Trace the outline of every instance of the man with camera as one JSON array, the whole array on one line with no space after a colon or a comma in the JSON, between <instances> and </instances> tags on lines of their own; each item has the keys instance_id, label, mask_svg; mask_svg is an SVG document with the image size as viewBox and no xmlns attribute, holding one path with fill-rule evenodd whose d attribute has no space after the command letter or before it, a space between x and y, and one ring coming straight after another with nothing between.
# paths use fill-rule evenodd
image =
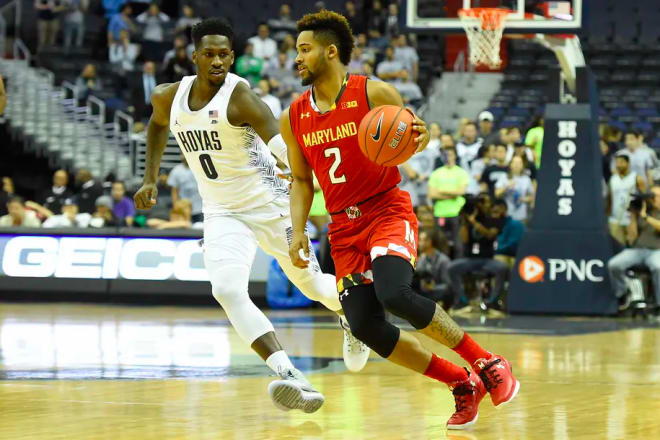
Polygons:
<instances>
[{"instance_id":1,"label":"man with camera","mask_svg":"<svg viewBox=\"0 0 660 440\"><path fill-rule=\"evenodd\" d=\"M487 306L497 308L496 303L501 293L508 274L508 266L504 263L494 259L497 237L502 230L505 221L500 210L492 210L493 204L488 193L481 193L476 200L475 204L467 203L461 213L462 220L461 237L465 246L466 258L460 258L451 262L449 269L449 274L453 296L453 303L452 308L457 315L468 314L472 311L469 305L461 309L456 310L465 292L463 284L463 276L478 271L494 276L494 284Z\"/></svg>"},{"instance_id":2,"label":"man with camera","mask_svg":"<svg viewBox=\"0 0 660 440\"><path fill-rule=\"evenodd\" d=\"M650 269L655 296L656 305L660 305L660 185L653 185L650 193L633 196L630 205L631 217L627 232L627 237L630 248L624 250L608 261L608 269L616 297L623 303L627 294L626 271L630 268L637 265L643 265Z\"/></svg>"}]
</instances>

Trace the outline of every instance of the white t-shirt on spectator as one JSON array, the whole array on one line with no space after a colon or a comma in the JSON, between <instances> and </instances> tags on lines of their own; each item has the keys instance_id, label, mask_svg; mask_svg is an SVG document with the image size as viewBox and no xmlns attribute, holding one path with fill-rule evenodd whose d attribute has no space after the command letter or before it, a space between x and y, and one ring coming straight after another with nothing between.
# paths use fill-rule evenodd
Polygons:
<instances>
[{"instance_id":1,"label":"white t-shirt on spectator","mask_svg":"<svg viewBox=\"0 0 660 440\"><path fill-rule=\"evenodd\" d=\"M403 47L395 47L393 56L394 60L401 62L405 69L408 70L412 77L413 71L413 67L419 60L418 54L414 48L409 46Z\"/></svg>"},{"instance_id":2,"label":"white t-shirt on spectator","mask_svg":"<svg viewBox=\"0 0 660 440\"><path fill-rule=\"evenodd\" d=\"M258 36L254 36L250 38L249 37L248 42L252 43L253 47L253 55L258 58L267 59L271 58L277 55L277 46L276 41L270 38L267 38L263 40Z\"/></svg>"},{"instance_id":3,"label":"white t-shirt on spectator","mask_svg":"<svg viewBox=\"0 0 660 440\"><path fill-rule=\"evenodd\" d=\"M42 227L47 228L65 228L72 227L87 228L89 225L92 218L91 214L87 213L78 213L75 218L75 223L70 220L66 215L62 214L58 215L54 215L50 217L43 222Z\"/></svg>"},{"instance_id":4,"label":"white t-shirt on spectator","mask_svg":"<svg viewBox=\"0 0 660 440\"><path fill-rule=\"evenodd\" d=\"M508 215L515 219L523 222L527 220L528 216L528 203L523 201L523 198L533 194L534 190L533 184L529 176L523 175L510 177L504 174L495 184L496 189L507 188L506 190L503 197L507 204L508 210ZM512 180L514 183L512 189L507 187Z\"/></svg>"},{"instance_id":5,"label":"white t-shirt on spectator","mask_svg":"<svg viewBox=\"0 0 660 440\"><path fill-rule=\"evenodd\" d=\"M422 92L419 86L415 83L409 81L405 82L397 80L391 83L398 91L404 100L418 100L422 98Z\"/></svg>"},{"instance_id":6,"label":"white t-shirt on spectator","mask_svg":"<svg viewBox=\"0 0 660 440\"><path fill-rule=\"evenodd\" d=\"M509 163L513 157L513 156L515 152L515 148L513 145L509 144L508 146L507 144L507 149L506 162ZM531 148L527 147L525 149L525 154L529 163L534 163L534 156L532 151Z\"/></svg>"},{"instance_id":7,"label":"white t-shirt on spectator","mask_svg":"<svg viewBox=\"0 0 660 440\"><path fill-rule=\"evenodd\" d=\"M163 23L169 22L170 18L167 14L161 12L155 16L149 14L145 11L136 17L136 21L144 25L143 35L143 39L149 41L162 42L164 39L164 34Z\"/></svg>"},{"instance_id":8,"label":"white t-shirt on spectator","mask_svg":"<svg viewBox=\"0 0 660 440\"><path fill-rule=\"evenodd\" d=\"M192 171L189 168L182 164L177 164L170 172L167 183L169 186L177 189L177 194L179 199L187 199L191 201L192 207L192 215L194 215L202 213L202 201L195 178Z\"/></svg>"},{"instance_id":9,"label":"white t-shirt on spectator","mask_svg":"<svg viewBox=\"0 0 660 440\"><path fill-rule=\"evenodd\" d=\"M130 43L125 47L120 43L110 44L109 51L109 60L115 69L121 73L127 72L131 72L135 70L135 61L139 53L139 49L136 44Z\"/></svg>"},{"instance_id":10,"label":"white t-shirt on spectator","mask_svg":"<svg viewBox=\"0 0 660 440\"><path fill-rule=\"evenodd\" d=\"M280 100L276 97L270 94L261 97L262 101L268 106L276 119L279 119L280 115L282 112L282 106Z\"/></svg>"},{"instance_id":11,"label":"white t-shirt on spectator","mask_svg":"<svg viewBox=\"0 0 660 440\"><path fill-rule=\"evenodd\" d=\"M459 161L459 166L465 170L470 169L470 163L477 157L483 142L482 138L477 138L475 142L470 144L466 144L463 140L459 141L456 145L456 150Z\"/></svg>"},{"instance_id":12,"label":"white t-shirt on spectator","mask_svg":"<svg viewBox=\"0 0 660 440\"><path fill-rule=\"evenodd\" d=\"M25 210L23 220L20 226L25 227L40 227L41 223L34 211ZM4 216L0 217L0 227L10 227L14 226L13 222L13 218L9 215Z\"/></svg>"},{"instance_id":13,"label":"white t-shirt on spectator","mask_svg":"<svg viewBox=\"0 0 660 440\"><path fill-rule=\"evenodd\" d=\"M382 76L382 74L385 74L397 72L404 70L403 64L401 62L394 60L391 61L385 60L378 64L376 71L376 75Z\"/></svg>"},{"instance_id":14,"label":"white t-shirt on spectator","mask_svg":"<svg viewBox=\"0 0 660 440\"><path fill-rule=\"evenodd\" d=\"M633 152L627 149L623 150L629 154L630 160L630 170L636 173L642 177L647 186L649 186L649 182L647 180L648 171L657 168L659 165L657 156L654 150L645 145L643 145Z\"/></svg>"}]
</instances>

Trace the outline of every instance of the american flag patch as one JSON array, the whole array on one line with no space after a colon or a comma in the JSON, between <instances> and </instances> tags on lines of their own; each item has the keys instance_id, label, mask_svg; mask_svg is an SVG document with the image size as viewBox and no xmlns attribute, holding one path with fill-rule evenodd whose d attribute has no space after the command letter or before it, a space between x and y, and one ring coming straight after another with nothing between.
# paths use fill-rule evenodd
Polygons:
<instances>
[{"instance_id":1,"label":"american flag patch","mask_svg":"<svg viewBox=\"0 0 660 440\"><path fill-rule=\"evenodd\" d=\"M217 121L218 117L218 110L209 110L209 119L211 120L211 124L215 124L219 121Z\"/></svg>"}]
</instances>

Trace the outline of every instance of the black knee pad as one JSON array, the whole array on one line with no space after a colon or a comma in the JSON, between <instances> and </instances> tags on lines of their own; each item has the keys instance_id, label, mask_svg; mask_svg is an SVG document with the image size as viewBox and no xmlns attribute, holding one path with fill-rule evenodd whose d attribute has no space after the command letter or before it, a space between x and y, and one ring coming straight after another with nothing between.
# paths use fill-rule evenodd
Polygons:
<instances>
[{"instance_id":1,"label":"black knee pad","mask_svg":"<svg viewBox=\"0 0 660 440\"><path fill-rule=\"evenodd\" d=\"M388 358L399 340L400 330L386 320L383 307L377 299L374 291L373 284L351 287L340 295L340 300L347 320L351 328L353 335L368 346L382 357Z\"/></svg>"},{"instance_id":2,"label":"black knee pad","mask_svg":"<svg viewBox=\"0 0 660 440\"><path fill-rule=\"evenodd\" d=\"M436 304L429 299L420 295L412 290L413 268L405 259L395 256L387 255L376 258L372 264L374 279L374 284L377 298L389 312L408 321L415 329L422 329L429 325L435 312Z\"/></svg>"}]
</instances>

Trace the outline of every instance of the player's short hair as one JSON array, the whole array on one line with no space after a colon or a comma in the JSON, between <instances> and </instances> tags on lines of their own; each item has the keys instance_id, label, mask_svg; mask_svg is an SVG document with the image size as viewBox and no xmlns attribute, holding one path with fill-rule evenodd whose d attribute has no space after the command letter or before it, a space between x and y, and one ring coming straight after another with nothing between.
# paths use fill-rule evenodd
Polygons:
<instances>
[{"instance_id":1,"label":"player's short hair","mask_svg":"<svg viewBox=\"0 0 660 440\"><path fill-rule=\"evenodd\" d=\"M354 40L350 26L348 22L344 16L335 12L324 10L319 11L321 12L306 14L297 22L297 30L299 33L305 31L313 31L315 39L325 45L333 44L338 48L340 62L345 65L349 64L354 44Z\"/></svg>"},{"instance_id":2,"label":"player's short hair","mask_svg":"<svg viewBox=\"0 0 660 440\"><path fill-rule=\"evenodd\" d=\"M234 36L233 29L230 23L226 19L218 17L206 19L193 26L191 33L195 48L198 48L202 38L208 35L221 35L227 37L231 44L233 44Z\"/></svg>"}]
</instances>

